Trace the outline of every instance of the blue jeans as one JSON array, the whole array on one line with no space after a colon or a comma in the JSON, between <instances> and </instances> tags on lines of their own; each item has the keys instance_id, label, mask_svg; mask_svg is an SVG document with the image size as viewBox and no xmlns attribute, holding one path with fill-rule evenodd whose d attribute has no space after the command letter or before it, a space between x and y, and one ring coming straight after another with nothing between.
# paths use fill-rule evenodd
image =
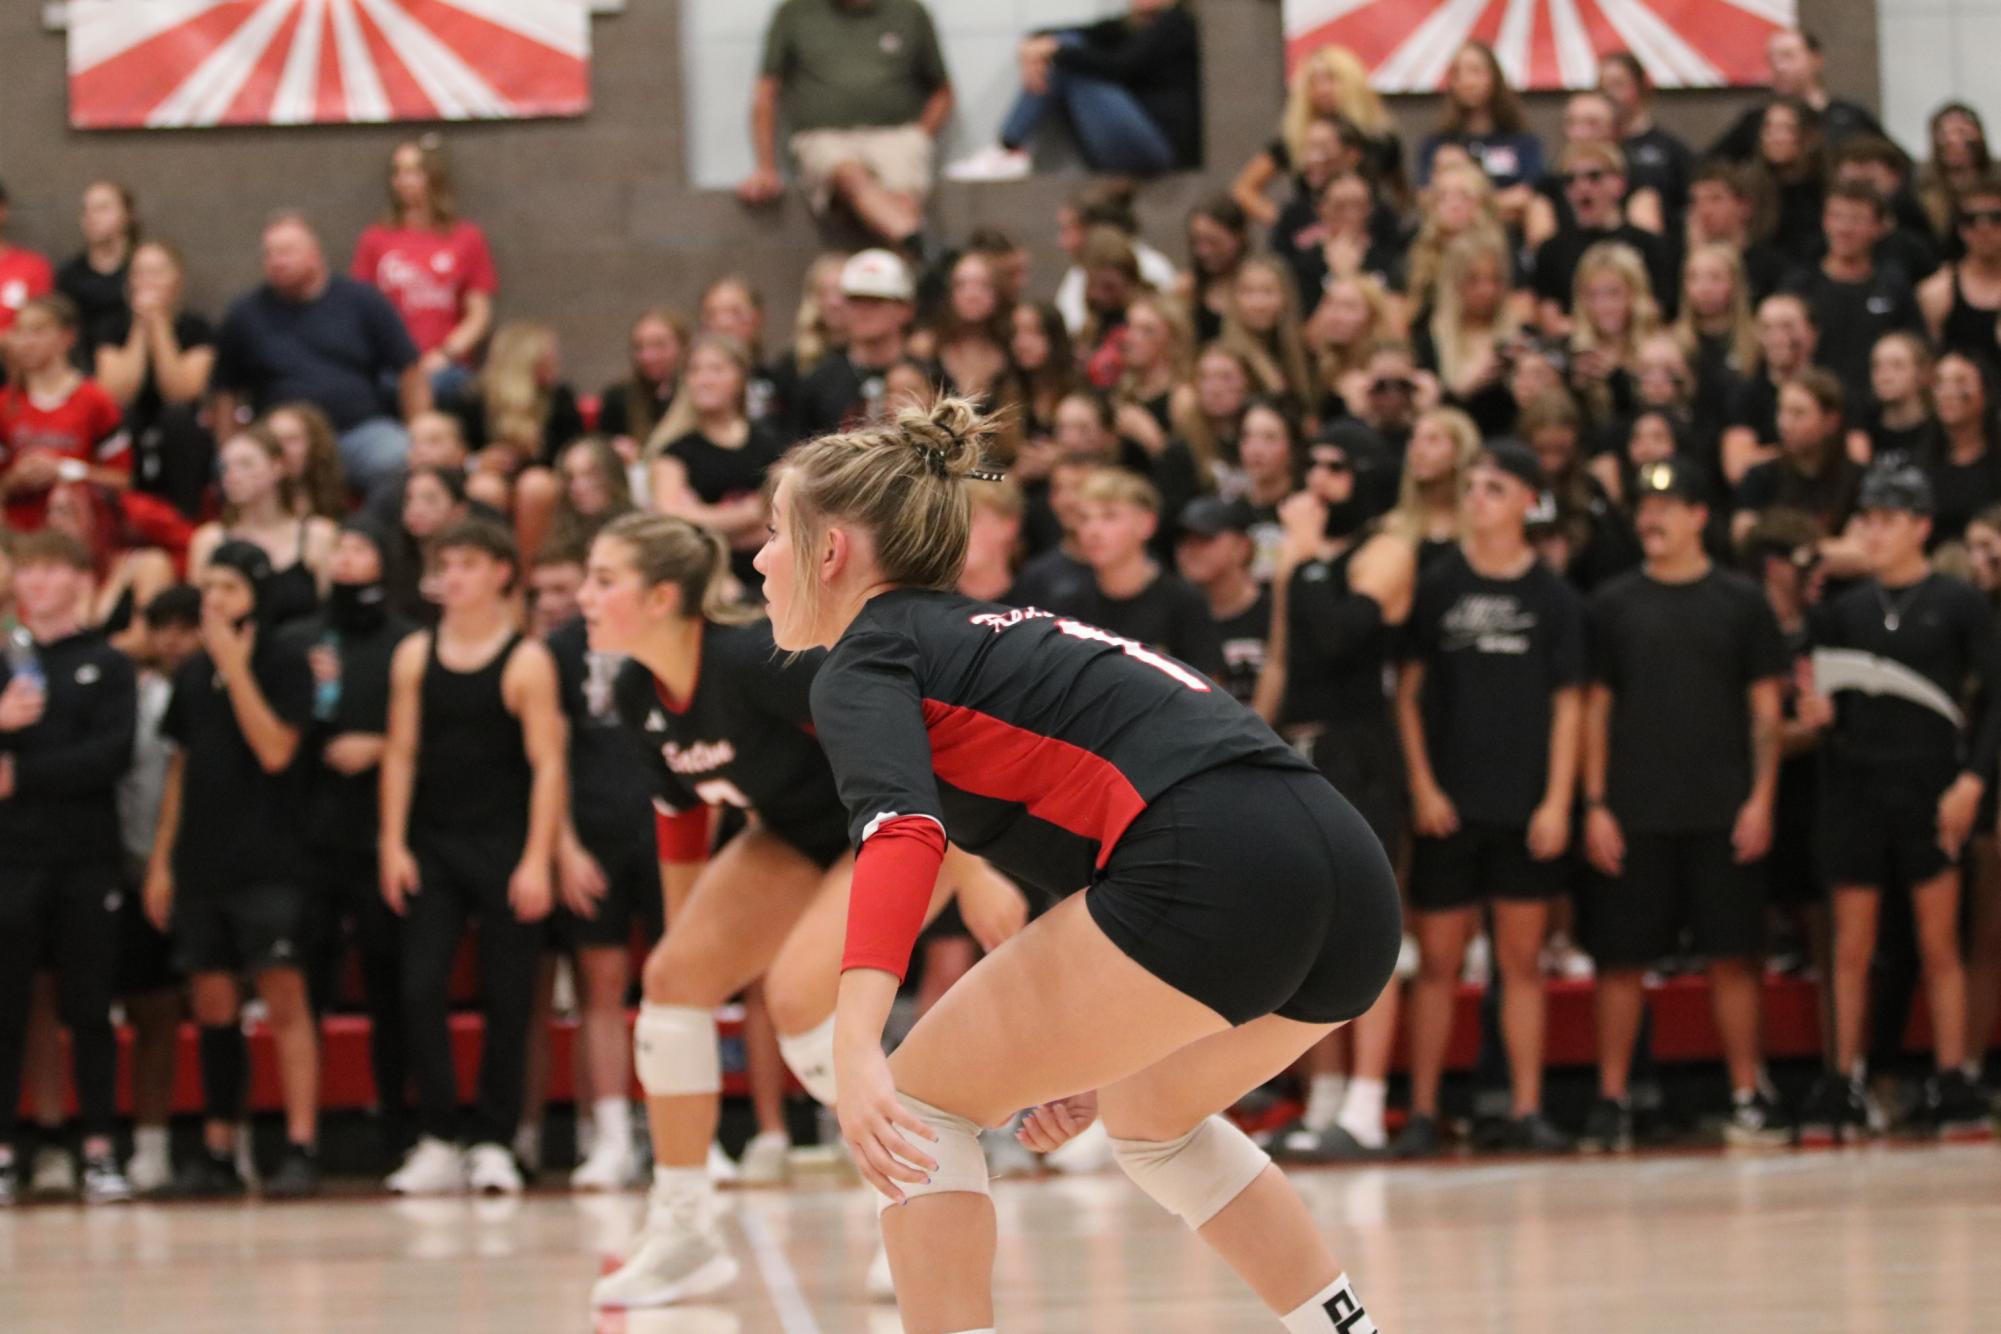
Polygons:
<instances>
[{"instance_id":1,"label":"blue jeans","mask_svg":"<svg viewBox=\"0 0 2001 1334\"><path fill-rule=\"evenodd\" d=\"M1171 170L1176 164L1175 150L1129 90L1114 81L1067 72L1051 63L1046 94L1021 92L1006 118L1000 135L1002 144L1012 150L1026 145L1053 106L1061 104L1087 163L1094 170L1117 174L1156 175ZM1076 31L1056 34L1061 46L1079 47L1084 40Z\"/></svg>"},{"instance_id":2,"label":"blue jeans","mask_svg":"<svg viewBox=\"0 0 2001 1334\"><path fill-rule=\"evenodd\" d=\"M366 494L380 479L404 467L409 449L409 436L402 423L391 417L376 417L364 421L340 434L338 445L346 483L350 491Z\"/></svg>"}]
</instances>

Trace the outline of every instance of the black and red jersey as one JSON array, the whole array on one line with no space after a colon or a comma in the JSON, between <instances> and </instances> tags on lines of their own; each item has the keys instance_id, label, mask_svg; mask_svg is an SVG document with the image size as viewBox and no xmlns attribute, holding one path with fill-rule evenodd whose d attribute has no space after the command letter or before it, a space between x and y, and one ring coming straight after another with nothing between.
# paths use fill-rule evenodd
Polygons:
<instances>
[{"instance_id":1,"label":"black and red jersey","mask_svg":"<svg viewBox=\"0 0 2001 1334\"><path fill-rule=\"evenodd\" d=\"M841 808L826 757L813 736L810 703L811 684L826 655L816 652L792 657L775 648L768 621L737 626L706 623L702 633L696 686L687 700L670 700L643 665L627 661L613 687L621 720L646 735L659 762L654 776L661 803L675 812L699 806L732 806L756 812L769 827L794 837L841 825Z\"/></svg>"},{"instance_id":2,"label":"black and red jersey","mask_svg":"<svg viewBox=\"0 0 2001 1334\"><path fill-rule=\"evenodd\" d=\"M1035 609L1014 609L942 591L896 590L871 598L835 646L812 685L813 722L832 765L857 847L888 824L934 821L953 844L987 859L1008 876L1056 896L1086 888L1134 819L1159 795L1190 776L1233 763L1311 769L1259 719L1196 669L1145 646L1076 620Z\"/></svg>"}]
</instances>

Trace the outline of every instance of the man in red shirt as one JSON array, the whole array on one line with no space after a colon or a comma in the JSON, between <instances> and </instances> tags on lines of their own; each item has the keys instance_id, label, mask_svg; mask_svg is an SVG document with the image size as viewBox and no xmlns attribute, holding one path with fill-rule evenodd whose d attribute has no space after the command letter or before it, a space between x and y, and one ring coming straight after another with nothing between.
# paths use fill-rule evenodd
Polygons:
<instances>
[{"instance_id":1,"label":"man in red shirt","mask_svg":"<svg viewBox=\"0 0 2001 1334\"><path fill-rule=\"evenodd\" d=\"M52 295L30 300L21 311L9 338L15 381L0 389L0 492L6 524L19 532L35 531L45 525L49 492L60 482L82 481L123 490L129 484L131 455L120 408L97 383L74 371L69 358L78 332L75 308L64 296Z\"/></svg>"},{"instance_id":2,"label":"man in red shirt","mask_svg":"<svg viewBox=\"0 0 2001 1334\"><path fill-rule=\"evenodd\" d=\"M19 311L28 301L51 292L53 284L52 268L44 257L32 251L10 245L5 238L9 207L9 197L4 184L0 184L0 334L7 332L13 324Z\"/></svg>"}]
</instances>

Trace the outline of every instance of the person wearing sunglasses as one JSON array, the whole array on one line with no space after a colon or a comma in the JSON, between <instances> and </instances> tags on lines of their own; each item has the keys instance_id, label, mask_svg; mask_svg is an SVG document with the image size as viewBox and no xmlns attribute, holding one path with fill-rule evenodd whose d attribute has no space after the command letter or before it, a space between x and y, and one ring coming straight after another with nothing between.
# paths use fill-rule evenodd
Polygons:
<instances>
[{"instance_id":1,"label":"person wearing sunglasses","mask_svg":"<svg viewBox=\"0 0 2001 1334\"><path fill-rule=\"evenodd\" d=\"M1933 341L1942 352L1959 351L2001 363L2001 259L2001 177L1989 173L1959 195L1954 225L1965 250L1964 258L1941 268L1920 286L1916 296Z\"/></svg>"},{"instance_id":2,"label":"person wearing sunglasses","mask_svg":"<svg viewBox=\"0 0 2001 1334\"><path fill-rule=\"evenodd\" d=\"M1535 250L1531 287L1537 298L1539 321L1545 331L1555 336L1568 332L1576 270L1585 252L1600 242L1616 241L1631 247L1643 259L1654 295L1666 314L1677 295L1676 260L1663 236L1628 222L1624 210L1627 187L1624 154L1612 143L1571 143L1560 158L1562 191L1573 217Z\"/></svg>"}]
</instances>

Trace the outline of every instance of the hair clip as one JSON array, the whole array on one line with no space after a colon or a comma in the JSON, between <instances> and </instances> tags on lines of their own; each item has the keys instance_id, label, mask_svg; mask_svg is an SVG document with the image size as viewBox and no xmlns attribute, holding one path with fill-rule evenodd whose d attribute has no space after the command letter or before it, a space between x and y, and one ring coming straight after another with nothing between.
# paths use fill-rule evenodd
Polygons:
<instances>
[{"instance_id":1,"label":"hair clip","mask_svg":"<svg viewBox=\"0 0 2001 1334\"><path fill-rule=\"evenodd\" d=\"M1001 482L1006 480L1006 472L984 469L973 469L967 475L970 480L986 482Z\"/></svg>"},{"instance_id":2,"label":"hair clip","mask_svg":"<svg viewBox=\"0 0 2001 1334\"><path fill-rule=\"evenodd\" d=\"M951 475L948 460L944 451L930 446L919 446L930 470L939 478L947 478Z\"/></svg>"}]
</instances>

